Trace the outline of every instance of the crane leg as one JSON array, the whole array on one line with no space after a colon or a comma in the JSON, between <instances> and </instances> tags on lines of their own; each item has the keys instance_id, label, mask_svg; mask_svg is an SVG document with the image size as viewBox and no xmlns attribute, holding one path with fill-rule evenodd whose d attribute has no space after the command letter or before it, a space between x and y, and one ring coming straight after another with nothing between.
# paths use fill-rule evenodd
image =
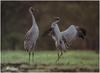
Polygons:
<instances>
[{"instance_id":1,"label":"crane leg","mask_svg":"<svg viewBox=\"0 0 100 73\"><path fill-rule=\"evenodd\" d=\"M58 53L58 57L56 61L56 64L59 60L59 51Z\"/></svg>"},{"instance_id":2,"label":"crane leg","mask_svg":"<svg viewBox=\"0 0 100 73\"><path fill-rule=\"evenodd\" d=\"M63 52L61 50L60 53L58 51L58 57L56 61L56 63L57 63L63 54Z\"/></svg>"},{"instance_id":3,"label":"crane leg","mask_svg":"<svg viewBox=\"0 0 100 73\"><path fill-rule=\"evenodd\" d=\"M63 54L62 50L60 53L59 60Z\"/></svg>"},{"instance_id":4,"label":"crane leg","mask_svg":"<svg viewBox=\"0 0 100 73\"><path fill-rule=\"evenodd\" d=\"M34 61L34 52L32 52L32 61Z\"/></svg>"},{"instance_id":5,"label":"crane leg","mask_svg":"<svg viewBox=\"0 0 100 73\"><path fill-rule=\"evenodd\" d=\"M29 50L29 63L30 65L30 60L31 52Z\"/></svg>"},{"instance_id":6,"label":"crane leg","mask_svg":"<svg viewBox=\"0 0 100 73\"><path fill-rule=\"evenodd\" d=\"M34 51L36 50L33 50L37 47L35 45L36 43L34 41L32 48L32 63L34 60Z\"/></svg>"}]
</instances>

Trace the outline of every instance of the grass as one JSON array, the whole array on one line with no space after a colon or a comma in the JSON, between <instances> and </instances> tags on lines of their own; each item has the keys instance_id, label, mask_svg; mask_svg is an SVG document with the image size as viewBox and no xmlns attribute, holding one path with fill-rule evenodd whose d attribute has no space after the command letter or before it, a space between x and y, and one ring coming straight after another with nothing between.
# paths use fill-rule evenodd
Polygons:
<instances>
[{"instance_id":1,"label":"grass","mask_svg":"<svg viewBox=\"0 0 100 73\"><path fill-rule=\"evenodd\" d=\"M40 52L35 52L34 60L35 61L30 63L35 64L42 65L40 64L46 65L50 65L47 67L51 68L55 67L55 68L59 66L60 69L69 68L73 69L74 68L79 68L77 67L82 68L93 68L98 69L99 61L99 54L98 54L93 51L69 51L65 52L61 58L60 59L57 65L56 61L57 57L57 52L55 51L38 51ZM2 64L9 63L29 63L28 58L28 53L27 53L23 51L2 51L1 54L1 62Z\"/></svg>"},{"instance_id":2,"label":"grass","mask_svg":"<svg viewBox=\"0 0 100 73\"><path fill-rule=\"evenodd\" d=\"M96 52L90 51L67 51L69 52L65 52L63 56L61 58L59 62L60 63L69 64L67 63L74 64L84 64L88 65L86 64L94 65L98 65L98 54L94 53ZM4 51L2 52L1 53L1 63L9 63L24 62L28 62L28 53L27 53L23 51ZM40 64L40 63L45 64L55 64L55 62L57 58L57 52L55 51L38 51L40 52L35 52L34 62Z\"/></svg>"}]
</instances>

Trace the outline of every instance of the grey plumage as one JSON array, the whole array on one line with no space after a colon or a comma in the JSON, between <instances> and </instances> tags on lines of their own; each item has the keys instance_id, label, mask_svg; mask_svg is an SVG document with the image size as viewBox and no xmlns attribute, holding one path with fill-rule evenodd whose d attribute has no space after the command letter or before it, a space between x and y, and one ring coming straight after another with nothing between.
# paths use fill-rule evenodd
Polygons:
<instances>
[{"instance_id":1,"label":"grey plumage","mask_svg":"<svg viewBox=\"0 0 100 73\"><path fill-rule=\"evenodd\" d=\"M65 52L67 48L69 48L74 40L77 38L84 38L85 34L86 36L86 32L82 27L80 30L80 27L74 25L70 25L66 30L61 32L58 26L58 22L61 21L57 19L57 20L52 23L51 26L50 30L48 31L51 31L52 39L54 40L56 48L57 48L58 52L58 57L56 63L58 61L63 54L63 52Z\"/></svg>"},{"instance_id":2,"label":"grey plumage","mask_svg":"<svg viewBox=\"0 0 100 73\"><path fill-rule=\"evenodd\" d=\"M77 37L78 32L75 26L76 25L70 25L66 30L61 32L62 37L66 44L66 47L69 47L72 43Z\"/></svg>"},{"instance_id":3,"label":"grey plumage","mask_svg":"<svg viewBox=\"0 0 100 73\"><path fill-rule=\"evenodd\" d=\"M65 44L62 38L62 35L59 28L57 24L60 20L61 19L58 20L57 18L56 21L52 23L51 28L52 39L54 40L56 48L57 48L58 52L58 57L56 61L57 62L59 60L63 53L66 49Z\"/></svg>"},{"instance_id":4,"label":"grey plumage","mask_svg":"<svg viewBox=\"0 0 100 73\"><path fill-rule=\"evenodd\" d=\"M24 47L27 51L28 53L29 51L29 62L30 60L30 55L33 54L34 56L34 51L37 39L38 39L39 35L39 29L36 22L35 18L33 14L35 12L32 12L33 10L31 6L29 9L29 11L32 17L32 26L26 34L25 37L24 43Z\"/></svg>"}]
</instances>

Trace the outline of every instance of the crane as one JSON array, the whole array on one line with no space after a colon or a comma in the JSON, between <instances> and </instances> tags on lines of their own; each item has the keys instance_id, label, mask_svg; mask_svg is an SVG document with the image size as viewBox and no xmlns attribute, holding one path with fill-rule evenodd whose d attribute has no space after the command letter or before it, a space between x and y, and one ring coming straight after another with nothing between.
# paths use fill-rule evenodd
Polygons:
<instances>
[{"instance_id":1,"label":"crane","mask_svg":"<svg viewBox=\"0 0 100 73\"><path fill-rule=\"evenodd\" d=\"M31 8L30 6L29 11L32 17L32 26L26 34L25 36L24 45L25 50L29 53L29 62L30 64L31 56L32 54L32 56L33 57L34 57L34 52L37 40L39 36L39 29L36 22L34 15L33 16L34 12L32 11L34 11L32 7ZM34 59L32 58L32 61Z\"/></svg>"},{"instance_id":2,"label":"crane","mask_svg":"<svg viewBox=\"0 0 100 73\"><path fill-rule=\"evenodd\" d=\"M66 50L66 48L69 48L71 46L72 42L73 41L77 38L85 39L86 34L86 30L78 26L72 25L71 25L65 30L61 32L58 26L58 21L59 23L60 19L59 17L56 17L55 20L51 25L51 27L42 35L46 35L47 33L51 33L52 39L54 40L56 48L57 48L58 52L58 57L56 61L56 62L59 61L60 58Z\"/></svg>"}]
</instances>

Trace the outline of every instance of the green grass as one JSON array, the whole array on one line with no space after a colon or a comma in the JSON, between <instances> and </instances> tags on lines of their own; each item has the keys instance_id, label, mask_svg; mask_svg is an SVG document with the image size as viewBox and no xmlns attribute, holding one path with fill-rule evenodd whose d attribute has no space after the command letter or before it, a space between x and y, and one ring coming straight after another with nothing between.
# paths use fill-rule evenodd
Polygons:
<instances>
[{"instance_id":1,"label":"green grass","mask_svg":"<svg viewBox=\"0 0 100 73\"><path fill-rule=\"evenodd\" d=\"M94 53L96 52L90 51L67 51L69 52L65 52L61 58L60 57L59 63L63 64L78 65L98 65L99 60L98 59L98 54ZM1 63L17 63L24 62L28 62L28 53L27 53L23 51L2 51L1 54ZM38 51L40 52L35 52L34 61L34 63L41 64L55 64L57 57L57 52L55 51Z\"/></svg>"},{"instance_id":2,"label":"green grass","mask_svg":"<svg viewBox=\"0 0 100 73\"><path fill-rule=\"evenodd\" d=\"M31 70L34 71L98 71L99 67L99 54L98 54L93 51L69 51L65 52L61 58L60 59L58 63L56 63L57 55L57 51L37 51L39 52L35 52L34 61L35 62L31 62L32 67L33 69L36 64L37 66L37 68ZM2 51L1 54L1 63L4 64L17 64L21 63L21 64L25 63L29 63L28 58L28 53L27 53L23 51ZM30 67L29 65L28 68Z\"/></svg>"}]
</instances>

